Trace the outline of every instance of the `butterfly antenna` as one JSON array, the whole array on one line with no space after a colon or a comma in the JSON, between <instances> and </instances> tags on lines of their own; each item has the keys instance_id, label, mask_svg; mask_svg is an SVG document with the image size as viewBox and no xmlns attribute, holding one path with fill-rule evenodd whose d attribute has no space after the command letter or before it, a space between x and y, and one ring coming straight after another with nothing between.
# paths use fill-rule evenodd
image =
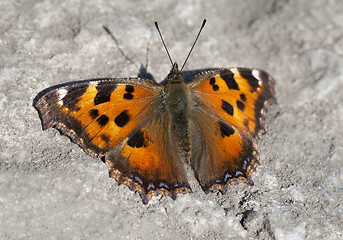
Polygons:
<instances>
[{"instance_id":1,"label":"butterfly antenna","mask_svg":"<svg viewBox=\"0 0 343 240\"><path fill-rule=\"evenodd\" d=\"M165 43L159 28L158 25L157 20L154 21L155 25L155 26L159 34L161 39L166 51L170 61L173 67L173 62L170 55Z\"/></svg>"},{"instance_id":2,"label":"butterfly antenna","mask_svg":"<svg viewBox=\"0 0 343 240\"><path fill-rule=\"evenodd\" d=\"M200 35L200 34L206 23L207 19L205 18L203 21L203 22L200 29L194 42L184 62L182 66L180 71L182 71L192 51Z\"/></svg>"}]
</instances>

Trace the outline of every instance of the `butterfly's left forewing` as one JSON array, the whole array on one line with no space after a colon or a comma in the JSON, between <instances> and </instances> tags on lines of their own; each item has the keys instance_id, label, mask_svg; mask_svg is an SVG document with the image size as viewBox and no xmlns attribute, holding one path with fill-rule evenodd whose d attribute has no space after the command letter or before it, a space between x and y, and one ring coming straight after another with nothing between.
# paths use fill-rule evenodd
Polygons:
<instances>
[{"instance_id":1,"label":"butterfly's left forewing","mask_svg":"<svg viewBox=\"0 0 343 240\"><path fill-rule=\"evenodd\" d=\"M194 81L189 83L190 93L193 102L193 106L190 115L190 122L192 149L191 163L197 178L205 191L217 189L224 190L228 186L236 181L252 184L250 177L258 163L258 155L254 142L254 138L262 133L263 125L263 119L266 109L266 103L275 103L274 88L274 79L268 74L263 71L257 69L237 68L223 69L203 73L195 77Z\"/></svg>"},{"instance_id":2,"label":"butterfly's left forewing","mask_svg":"<svg viewBox=\"0 0 343 240\"><path fill-rule=\"evenodd\" d=\"M192 90L193 96L200 100L201 107L205 110L214 114L246 134L252 137L258 136L263 128L263 118L266 110L265 103L271 104L276 103L274 89L275 81L269 74L259 69L239 68L224 69L216 70L199 74L189 85Z\"/></svg>"}]
</instances>

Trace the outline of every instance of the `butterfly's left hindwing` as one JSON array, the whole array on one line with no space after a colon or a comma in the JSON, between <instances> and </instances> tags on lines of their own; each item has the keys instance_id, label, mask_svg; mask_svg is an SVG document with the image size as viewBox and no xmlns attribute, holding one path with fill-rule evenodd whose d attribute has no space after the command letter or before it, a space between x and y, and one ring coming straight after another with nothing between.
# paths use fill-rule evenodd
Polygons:
<instances>
[{"instance_id":1,"label":"butterfly's left hindwing","mask_svg":"<svg viewBox=\"0 0 343 240\"><path fill-rule=\"evenodd\" d=\"M192 120L190 126L191 132L192 146L191 165L202 188L207 193L210 191L219 189L223 192L226 192L227 187L236 182L243 182L248 184L252 184L251 175L258 163L258 157L253 140L242 133L238 129L219 119L198 109L194 109L192 113Z\"/></svg>"}]
</instances>

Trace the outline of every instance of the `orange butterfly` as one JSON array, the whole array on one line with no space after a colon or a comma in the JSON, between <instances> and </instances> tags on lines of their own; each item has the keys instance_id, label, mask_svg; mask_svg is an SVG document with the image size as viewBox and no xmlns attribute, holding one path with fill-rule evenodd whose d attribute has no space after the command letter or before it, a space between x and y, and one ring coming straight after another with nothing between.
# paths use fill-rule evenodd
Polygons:
<instances>
[{"instance_id":1,"label":"orange butterfly","mask_svg":"<svg viewBox=\"0 0 343 240\"><path fill-rule=\"evenodd\" d=\"M158 194L167 195L175 199L177 194L191 192L184 170L184 162L190 164L203 190L207 193L214 190L220 190L223 194L232 183L242 182L252 185L251 175L258 164L258 155L254 141L254 137L261 135L266 103L275 104L274 79L263 70L243 68L230 68L203 72L195 76L192 82L185 84L182 69L178 71L178 65L174 63L166 81L163 85L147 79L131 78L122 78L90 80L64 84L47 89L38 94L34 102L34 107L38 110L44 130L53 127L76 143L87 153L95 157L103 157L109 169L110 176L131 189L138 191L145 204L151 197ZM206 21L205 19L190 52L193 48Z\"/></svg>"}]
</instances>

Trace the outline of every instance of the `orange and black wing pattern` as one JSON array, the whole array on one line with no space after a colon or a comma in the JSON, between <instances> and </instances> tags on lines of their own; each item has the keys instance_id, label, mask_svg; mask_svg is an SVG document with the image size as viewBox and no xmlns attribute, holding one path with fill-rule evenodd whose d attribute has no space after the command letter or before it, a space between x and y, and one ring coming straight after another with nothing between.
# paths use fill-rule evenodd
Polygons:
<instances>
[{"instance_id":1,"label":"orange and black wing pattern","mask_svg":"<svg viewBox=\"0 0 343 240\"><path fill-rule=\"evenodd\" d=\"M116 179L119 183L123 183L136 190L140 193L144 203L148 202L152 196L160 194L169 196L175 200L177 194L191 192L191 189L189 185L185 174L183 158L181 152L178 147L171 131L171 123L170 115L160 110L162 109L156 109L157 114L147 124L142 126L127 138L108 154L105 158L110 170L110 176Z\"/></svg>"},{"instance_id":2,"label":"orange and black wing pattern","mask_svg":"<svg viewBox=\"0 0 343 240\"><path fill-rule=\"evenodd\" d=\"M52 127L56 128L64 135L68 136L72 141L76 143L87 153L93 156L103 156L110 150L119 143L130 133L134 130L148 117L150 113L159 103L159 95L160 87L152 81L132 78L133 79L111 79L83 81L59 85L42 91L37 97L34 102L34 106L38 111L42 122L43 130Z\"/></svg>"},{"instance_id":3,"label":"orange and black wing pattern","mask_svg":"<svg viewBox=\"0 0 343 240\"><path fill-rule=\"evenodd\" d=\"M183 166L179 165L179 156L168 148L171 144L168 130L170 118L160 115L159 111L163 98L163 87L159 84L149 80L133 78L124 79L108 79L84 81L59 85L45 90L38 95L34 102L34 107L38 110L44 130L51 127L58 129L62 134L67 136L87 153L96 157L104 157L110 172L110 176L140 193L145 203L155 194L161 193L175 198L177 192L186 192L190 191L183 172Z\"/></svg>"},{"instance_id":4,"label":"orange and black wing pattern","mask_svg":"<svg viewBox=\"0 0 343 240\"><path fill-rule=\"evenodd\" d=\"M242 68L231 68L229 69L222 69L203 73L195 77L195 80L189 84L193 105L190 116L191 116L190 127L191 131L192 153L191 163L196 176L205 192L217 189L225 192L227 187L236 182L244 182L252 185L251 175L258 164L258 154L254 142L254 138L262 133L266 108L268 104L276 103L274 88L275 81L271 76L262 70Z\"/></svg>"}]
</instances>

